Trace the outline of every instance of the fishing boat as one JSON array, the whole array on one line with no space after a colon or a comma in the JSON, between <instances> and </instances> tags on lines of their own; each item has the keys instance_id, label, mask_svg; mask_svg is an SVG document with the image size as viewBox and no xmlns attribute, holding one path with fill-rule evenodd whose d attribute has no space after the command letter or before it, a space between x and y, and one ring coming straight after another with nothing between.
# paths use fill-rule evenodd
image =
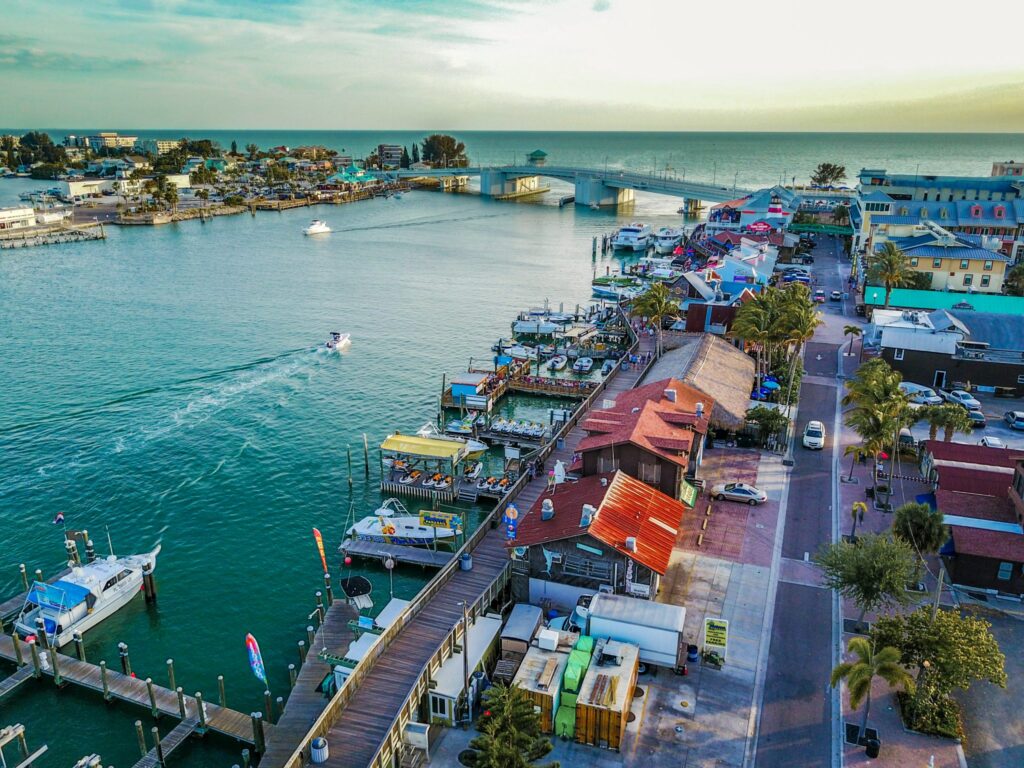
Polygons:
<instances>
[{"instance_id":1,"label":"fishing boat","mask_svg":"<svg viewBox=\"0 0 1024 768\"><path fill-rule=\"evenodd\" d=\"M562 370L567 366L568 358L564 355L557 355L552 357L547 364L548 369L552 371L557 371Z\"/></svg>"},{"instance_id":2,"label":"fishing boat","mask_svg":"<svg viewBox=\"0 0 1024 768\"><path fill-rule=\"evenodd\" d=\"M633 223L619 229L612 240L612 245L614 249L622 249L636 251L645 251L648 247L652 236L650 226L640 223Z\"/></svg>"},{"instance_id":3,"label":"fishing boat","mask_svg":"<svg viewBox=\"0 0 1024 768\"><path fill-rule=\"evenodd\" d=\"M330 337L325 343L325 347L329 350L336 350L340 351L351 344L350 334L333 331L330 333Z\"/></svg>"},{"instance_id":4,"label":"fishing boat","mask_svg":"<svg viewBox=\"0 0 1024 768\"><path fill-rule=\"evenodd\" d=\"M465 445L465 451L463 458L472 460L478 459L488 450L490 446L482 441L472 438L461 438L441 433L437 429L432 423L427 423L415 433L420 437L424 437L455 442Z\"/></svg>"},{"instance_id":5,"label":"fishing boat","mask_svg":"<svg viewBox=\"0 0 1024 768\"><path fill-rule=\"evenodd\" d=\"M309 236L329 233L333 230L323 221L314 219L303 231L304 235Z\"/></svg>"},{"instance_id":6,"label":"fishing boat","mask_svg":"<svg viewBox=\"0 0 1024 768\"><path fill-rule=\"evenodd\" d=\"M658 254L670 254L682 243L683 231L681 228L671 227L662 227L657 230L654 236L655 249Z\"/></svg>"},{"instance_id":7,"label":"fishing boat","mask_svg":"<svg viewBox=\"0 0 1024 768\"><path fill-rule=\"evenodd\" d=\"M160 549L159 545L147 554L131 555L119 558L112 554L105 558L72 567L69 574L52 583L34 582L29 590L22 610L15 624L16 631L22 638L37 637L37 619L41 617L48 644L58 648L72 642L74 633L84 633L129 603L140 591L143 581L143 569L145 565L153 572Z\"/></svg>"},{"instance_id":8,"label":"fishing boat","mask_svg":"<svg viewBox=\"0 0 1024 768\"><path fill-rule=\"evenodd\" d=\"M592 358L587 357L583 357L576 360L573 365L573 371L576 373L589 373L592 369L594 364Z\"/></svg>"},{"instance_id":9,"label":"fishing boat","mask_svg":"<svg viewBox=\"0 0 1024 768\"><path fill-rule=\"evenodd\" d=\"M398 499L392 498L387 500L371 515L364 518L348 529L347 536L353 539L372 542L409 546L423 546L432 544L436 541L452 539L456 534L456 528L438 528L422 525L419 516L410 514Z\"/></svg>"}]
</instances>

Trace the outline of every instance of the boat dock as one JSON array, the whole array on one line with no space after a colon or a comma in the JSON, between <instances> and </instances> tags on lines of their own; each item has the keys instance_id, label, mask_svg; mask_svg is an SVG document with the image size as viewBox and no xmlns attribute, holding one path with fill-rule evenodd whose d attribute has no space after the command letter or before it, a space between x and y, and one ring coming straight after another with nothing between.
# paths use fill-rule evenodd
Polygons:
<instances>
[{"instance_id":1,"label":"boat dock","mask_svg":"<svg viewBox=\"0 0 1024 768\"><path fill-rule=\"evenodd\" d=\"M260 717L249 715L203 700L201 692L191 696L185 695L179 686L176 691L154 684L150 678L142 679L120 671L108 669L104 661L97 665L50 649L45 650L5 634L0 634L0 658L18 666L18 670L4 682L12 681L11 690L31 677L40 678L45 675L53 678L58 688L70 683L101 694L105 700L116 699L148 709L154 717L165 715L185 720L196 718L198 723L194 731L213 731L243 742L256 745L258 739L270 739L275 727ZM263 729L261 734L256 733L257 728Z\"/></svg>"},{"instance_id":2,"label":"boat dock","mask_svg":"<svg viewBox=\"0 0 1024 768\"><path fill-rule=\"evenodd\" d=\"M97 226L80 225L73 227L47 227L39 228L35 227L24 230L15 230L16 234L5 233L0 239L0 249L9 249L106 239L102 223Z\"/></svg>"},{"instance_id":3,"label":"boat dock","mask_svg":"<svg viewBox=\"0 0 1024 768\"><path fill-rule=\"evenodd\" d=\"M440 568L447 564L453 557L453 552L429 549L424 547L416 547L373 542L357 539L347 539L341 544L340 551L346 555L383 561L388 556L398 563L413 564L427 567Z\"/></svg>"},{"instance_id":4,"label":"boat dock","mask_svg":"<svg viewBox=\"0 0 1024 768\"><path fill-rule=\"evenodd\" d=\"M189 737L199 729L199 721L197 717L190 717L182 721L161 739L156 732L157 744L144 756L134 764L134 768L162 768L165 764L167 758L173 751L186 742Z\"/></svg>"}]
</instances>

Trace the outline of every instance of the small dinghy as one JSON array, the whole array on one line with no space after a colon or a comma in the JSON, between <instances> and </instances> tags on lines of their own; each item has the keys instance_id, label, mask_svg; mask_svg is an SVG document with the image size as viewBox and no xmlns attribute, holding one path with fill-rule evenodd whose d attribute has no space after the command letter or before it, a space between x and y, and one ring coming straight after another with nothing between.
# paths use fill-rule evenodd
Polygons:
<instances>
[{"instance_id":1,"label":"small dinghy","mask_svg":"<svg viewBox=\"0 0 1024 768\"><path fill-rule=\"evenodd\" d=\"M334 331L330 332L330 337L325 343L325 347L329 350L335 350L339 351L349 346L350 344L350 334Z\"/></svg>"}]
</instances>

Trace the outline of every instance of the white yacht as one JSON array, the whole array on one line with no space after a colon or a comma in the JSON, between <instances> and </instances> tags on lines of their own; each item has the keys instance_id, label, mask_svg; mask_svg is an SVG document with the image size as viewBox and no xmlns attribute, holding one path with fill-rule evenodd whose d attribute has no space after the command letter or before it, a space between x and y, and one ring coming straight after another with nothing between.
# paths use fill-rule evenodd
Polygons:
<instances>
[{"instance_id":1,"label":"white yacht","mask_svg":"<svg viewBox=\"0 0 1024 768\"><path fill-rule=\"evenodd\" d=\"M655 234L655 249L658 254L671 254L682 243L683 231L681 228L668 227L661 227Z\"/></svg>"},{"instance_id":2,"label":"white yacht","mask_svg":"<svg viewBox=\"0 0 1024 768\"><path fill-rule=\"evenodd\" d=\"M637 251L645 251L649 246L652 236L651 230L649 226L641 223L632 223L619 229L612 241L613 248Z\"/></svg>"},{"instance_id":3,"label":"white yacht","mask_svg":"<svg viewBox=\"0 0 1024 768\"><path fill-rule=\"evenodd\" d=\"M350 334L334 331L330 332L330 337L325 343L325 347L329 350L337 350L339 351L349 346L351 342Z\"/></svg>"},{"instance_id":4,"label":"white yacht","mask_svg":"<svg viewBox=\"0 0 1024 768\"><path fill-rule=\"evenodd\" d=\"M422 525L419 516L410 514L398 499L390 498L371 515L361 520L347 530L349 538L366 541L409 546L422 546L452 539L456 533L456 528L444 528Z\"/></svg>"},{"instance_id":5,"label":"white yacht","mask_svg":"<svg viewBox=\"0 0 1024 768\"><path fill-rule=\"evenodd\" d=\"M142 555L132 555L119 558L113 555L89 563L73 566L68 575L52 583L34 582L28 593L23 609L16 622L15 629L22 638L35 637L37 632L37 618L42 618L47 644L59 648L71 642L75 632L84 633L130 602L140 591L143 580L143 566L148 564L154 571L157 556L162 548L158 545L153 551Z\"/></svg>"},{"instance_id":6,"label":"white yacht","mask_svg":"<svg viewBox=\"0 0 1024 768\"><path fill-rule=\"evenodd\" d=\"M325 234L330 233L332 230L323 220L313 220L304 230L304 234L308 236L312 235Z\"/></svg>"}]
</instances>

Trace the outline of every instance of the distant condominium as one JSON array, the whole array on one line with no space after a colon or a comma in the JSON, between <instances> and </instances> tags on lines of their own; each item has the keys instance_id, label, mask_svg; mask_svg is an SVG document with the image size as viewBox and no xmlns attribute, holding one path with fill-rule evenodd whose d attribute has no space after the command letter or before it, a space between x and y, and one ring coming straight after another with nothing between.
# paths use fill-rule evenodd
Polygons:
<instances>
[{"instance_id":1,"label":"distant condominium","mask_svg":"<svg viewBox=\"0 0 1024 768\"><path fill-rule=\"evenodd\" d=\"M400 145L386 144L380 144L377 149L378 161L381 168L398 168L401 163L404 148Z\"/></svg>"},{"instance_id":2,"label":"distant condominium","mask_svg":"<svg viewBox=\"0 0 1024 768\"><path fill-rule=\"evenodd\" d=\"M136 149L149 154L158 155L162 155L173 151L179 148L181 144L181 139L144 139L137 142Z\"/></svg>"},{"instance_id":3,"label":"distant condominium","mask_svg":"<svg viewBox=\"0 0 1024 768\"><path fill-rule=\"evenodd\" d=\"M134 148L138 141L138 136L122 136L115 132L101 132L94 135L85 136L69 135L65 137L64 142L65 146L87 148L93 151L98 151L104 148L127 149Z\"/></svg>"}]
</instances>

